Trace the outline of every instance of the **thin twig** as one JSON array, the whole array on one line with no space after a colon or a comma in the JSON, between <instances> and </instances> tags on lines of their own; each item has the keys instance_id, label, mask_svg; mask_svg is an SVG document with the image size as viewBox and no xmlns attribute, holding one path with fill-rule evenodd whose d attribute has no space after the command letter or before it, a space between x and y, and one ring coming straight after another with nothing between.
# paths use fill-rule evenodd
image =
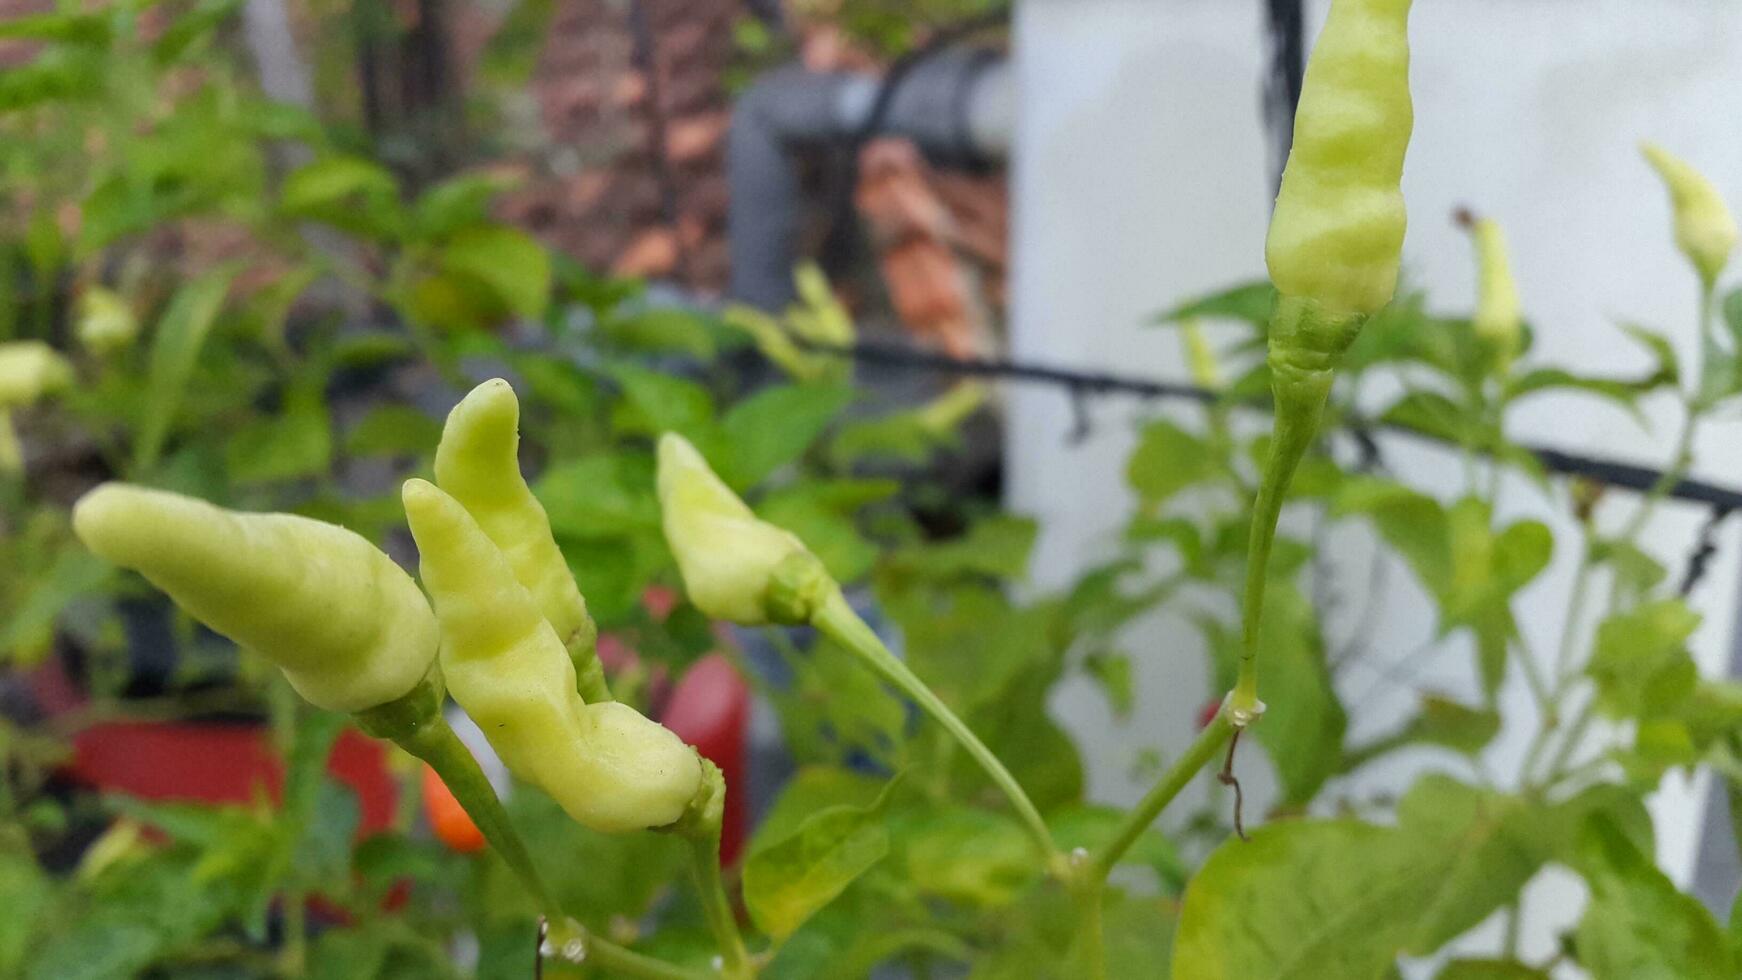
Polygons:
<instances>
[{"instance_id":1,"label":"thin twig","mask_svg":"<svg viewBox=\"0 0 1742 980\"><path fill-rule=\"evenodd\" d=\"M1240 782L1233 772L1233 764L1240 737L1244 730L1244 727L1235 727L1229 741L1228 748L1223 767L1217 774L1218 782L1233 789L1235 797L1233 817L1234 829L1238 837L1244 842L1249 840L1243 828L1243 794Z\"/></svg>"}]
</instances>

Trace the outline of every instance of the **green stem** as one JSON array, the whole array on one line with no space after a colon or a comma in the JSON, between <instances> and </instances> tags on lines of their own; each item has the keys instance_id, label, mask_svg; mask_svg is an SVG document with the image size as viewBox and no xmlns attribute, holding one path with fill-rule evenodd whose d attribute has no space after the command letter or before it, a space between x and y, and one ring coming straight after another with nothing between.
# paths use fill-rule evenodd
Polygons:
<instances>
[{"instance_id":1,"label":"green stem","mask_svg":"<svg viewBox=\"0 0 1742 980\"><path fill-rule=\"evenodd\" d=\"M1071 884L1077 915L1072 957L1077 977L1100 980L1105 976L1102 906L1106 880L1121 858L1197 774L1212 761L1237 730L1228 708L1222 709L1135 808L1127 814L1111 839L1091 855L1079 851L1070 858Z\"/></svg>"},{"instance_id":2,"label":"green stem","mask_svg":"<svg viewBox=\"0 0 1742 980\"><path fill-rule=\"evenodd\" d=\"M1127 814L1112 838L1094 853L1085 866L1084 874L1097 881L1104 881L1128 850L1200 771L1210 764L1235 732L1236 727L1227 708L1219 712L1139 803Z\"/></svg>"},{"instance_id":3,"label":"green stem","mask_svg":"<svg viewBox=\"0 0 1742 980\"><path fill-rule=\"evenodd\" d=\"M307 954L308 946L306 905L308 897L300 887L288 891L284 897L284 941L280 956L280 965L284 975L294 977L302 977L307 971Z\"/></svg>"},{"instance_id":4,"label":"green stem","mask_svg":"<svg viewBox=\"0 0 1742 980\"><path fill-rule=\"evenodd\" d=\"M1545 786L1555 783L1565 771L1573 755L1583 740L1595 717L1594 700L1584 704L1569 727L1563 741L1552 759L1540 785Z\"/></svg>"},{"instance_id":5,"label":"green stem","mask_svg":"<svg viewBox=\"0 0 1742 980\"><path fill-rule=\"evenodd\" d=\"M1103 896L1105 885L1104 878L1088 875L1073 884L1077 921L1072 950L1073 974L1084 980L1105 980L1106 972L1103 919Z\"/></svg>"},{"instance_id":6,"label":"green stem","mask_svg":"<svg viewBox=\"0 0 1742 980\"><path fill-rule=\"evenodd\" d=\"M1649 490L1644 502L1619 537L1624 541L1633 541L1657 506L1680 481L1691 464L1691 451L1698 423L1708 407L1705 393L1697 389L1695 395L1687 399L1684 424L1670 463ZM1711 283L1702 279L1698 329L1703 355L1710 356L1711 349L1709 326L1713 310L1715 293ZM1703 382L1696 382L1703 389Z\"/></svg>"},{"instance_id":7,"label":"green stem","mask_svg":"<svg viewBox=\"0 0 1742 980\"><path fill-rule=\"evenodd\" d=\"M1040 814L1021 786L992 751L893 653L851 607L840 590L835 588L811 618L811 624L821 632L860 658L875 672L910 698L958 741L1009 800L1051 871L1057 873L1065 869L1065 860Z\"/></svg>"},{"instance_id":8,"label":"green stem","mask_svg":"<svg viewBox=\"0 0 1742 980\"><path fill-rule=\"evenodd\" d=\"M1594 567L1589 529L1585 528L1581 537L1581 554L1568 604L1568 608L1563 620L1563 628L1554 664L1555 688L1557 695L1564 692L1572 677L1572 656L1585 606Z\"/></svg>"},{"instance_id":9,"label":"green stem","mask_svg":"<svg viewBox=\"0 0 1742 980\"><path fill-rule=\"evenodd\" d=\"M1294 475L1316 435L1328 390L1328 380L1321 393L1303 406L1278 403L1270 453L1254 504L1250 526L1242 618L1242 644L1238 675L1229 707L1240 724L1248 723L1262 713L1262 705L1258 698L1256 660L1268 574L1268 565L1282 508Z\"/></svg>"},{"instance_id":10,"label":"green stem","mask_svg":"<svg viewBox=\"0 0 1742 980\"><path fill-rule=\"evenodd\" d=\"M504 807L475 758L442 716L438 713L433 720L394 740L406 751L428 764L449 788L491 846L515 874L549 920L561 923L564 915L537 870L519 834L513 827Z\"/></svg>"},{"instance_id":11,"label":"green stem","mask_svg":"<svg viewBox=\"0 0 1742 980\"><path fill-rule=\"evenodd\" d=\"M722 975L732 978L754 978L756 971L752 965L722 880L719 863L722 810L716 806L708 808L708 816L701 826L685 832L690 859L691 873L699 894L704 916L720 950ZM716 767L706 766L708 777L714 784L713 790L722 800L725 790L722 775Z\"/></svg>"},{"instance_id":12,"label":"green stem","mask_svg":"<svg viewBox=\"0 0 1742 980\"><path fill-rule=\"evenodd\" d=\"M594 962L612 974L644 980L698 980L706 974L689 971L643 955L596 936L565 915L538 872L522 840L479 764L439 711L401 728L392 740L431 767L452 792L488 842L526 889L560 938L552 940L563 959ZM377 719L360 717L366 730L380 725ZM566 949L572 943L580 944L571 951Z\"/></svg>"}]
</instances>

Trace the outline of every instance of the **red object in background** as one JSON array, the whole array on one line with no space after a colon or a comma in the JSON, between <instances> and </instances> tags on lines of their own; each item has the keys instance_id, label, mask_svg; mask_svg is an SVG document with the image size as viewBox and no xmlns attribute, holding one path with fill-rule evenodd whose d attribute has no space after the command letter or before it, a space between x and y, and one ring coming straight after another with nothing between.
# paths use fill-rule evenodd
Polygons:
<instances>
[{"instance_id":1,"label":"red object in background","mask_svg":"<svg viewBox=\"0 0 1742 980\"><path fill-rule=\"evenodd\" d=\"M264 727L252 723L114 722L94 725L73 735L73 761L65 772L74 780L106 790L154 800L236 803L250 801L264 788L275 802L281 798L283 772ZM385 767L386 746L348 728L338 738L328 762L328 772L356 792L361 812L359 838L388 828L392 823L398 799L397 785Z\"/></svg>"},{"instance_id":2,"label":"red object in background","mask_svg":"<svg viewBox=\"0 0 1742 980\"><path fill-rule=\"evenodd\" d=\"M1219 699L1212 699L1199 708L1195 721L1196 729L1201 731L1208 727L1221 709L1223 702Z\"/></svg>"},{"instance_id":3,"label":"red object in background","mask_svg":"<svg viewBox=\"0 0 1742 980\"><path fill-rule=\"evenodd\" d=\"M422 800L425 814L436 837L452 850L461 853L473 853L482 849L486 842L481 831L439 775L426 763L422 768Z\"/></svg>"},{"instance_id":4,"label":"red object in background","mask_svg":"<svg viewBox=\"0 0 1742 980\"><path fill-rule=\"evenodd\" d=\"M746 733L749 711L749 689L725 656L715 653L696 662L677 684L663 712L661 721L721 769L728 789L725 801L721 847L721 864L731 864L741 851L745 838L747 811L745 796L747 785Z\"/></svg>"},{"instance_id":5,"label":"red object in background","mask_svg":"<svg viewBox=\"0 0 1742 980\"><path fill-rule=\"evenodd\" d=\"M264 789L275 802L281 797L283 772L262 725L244 722L116 722L93 725L73 735L73 759L65 774L86 785L147 799L226 803L246 803ZM723 655L713 654L698 661L673 688L659 719L721 769L728 787L722 831L721 862L730 865L740 854L746 835L748 687ZM360 838L390 828L398 805L397 783L386 767L386 746L348 727L341 735L328 762L329 772L356 792L361 807ZM62 711L76 703L76 698L51 698ZM633 652L623 648L616 659L634 658ZM38 686L51 691L55 686L42 679ZM445 842L438 823L432 814L431 823Z\"/></svg>"}]
</instances>

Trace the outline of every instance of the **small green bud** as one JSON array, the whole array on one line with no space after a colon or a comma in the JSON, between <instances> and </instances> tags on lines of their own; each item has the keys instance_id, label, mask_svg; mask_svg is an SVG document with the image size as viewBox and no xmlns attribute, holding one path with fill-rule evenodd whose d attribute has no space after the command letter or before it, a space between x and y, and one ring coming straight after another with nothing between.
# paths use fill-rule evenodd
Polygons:
<instances>
[{"instance_id":1,"label":"small green bud","mask_svg":"<svg viewBox=\"0 0 1742 980\"><path fill-rule=\"evenodd\" d=\"M783 593L781 610L771 609L770 602L774 573L790 561L801 563L810 553L795 535L757 518L747 505L717 477L697 450L681 436L667 432L658 444L658 492L667 542L677 562L691 601L707 616L744 625L762 625L797 611L815 586L794 582L791 595Z\"/></svg>"},{"instance_id":2,"label":"small green bud","mask_svg":"<svg viewBox=\"0 0 1742 980\"><path fill-rule=\"evenodd\" d=\"M73 377L71 365L49 345L40 341L25 340L0 343L0 409L28 407L45 395L67 388Z\"/></svg>"},{"instance_id":3,"label":"small green bud","mask_svg":"<svg viewBox=\"0 0 1742 980\"><path fill-rule=\"evenodd\" d=\"M81 297L76 331L79 342L91 353L101 356L125 349L133 343L139 331L139 323L132 310L123 297L103 287L92 286L86 288Z\"/></svg>"},{"instance_id":4,"label":"small green bud","mask_svg":"<svg viewBox=\"0 0 1742 980\"><path fill-rule=\"evenodd\" d=\"M1641 145L1642 153L1661 178L1669 192L1674 213L1675 236L1679 248L1695 267L1704 282L1709 284L1715 281L1725 265L1738 237L1737 225L1721 195L1710 181L1686 162L1655 145L1648 143Z\"/></svg>"}]
</instances>

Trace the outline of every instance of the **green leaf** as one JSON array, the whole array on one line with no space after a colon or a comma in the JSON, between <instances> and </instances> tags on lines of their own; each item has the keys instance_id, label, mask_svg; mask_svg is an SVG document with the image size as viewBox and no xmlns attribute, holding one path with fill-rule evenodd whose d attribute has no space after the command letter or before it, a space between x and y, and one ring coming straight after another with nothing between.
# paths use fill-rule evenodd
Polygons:
<instances>
[{"instance_id":1,"label":"green leaf","mask_svg":"<svg viewBox=\"0 0 1742 980\"><path fill-rule=\"evenodd\" d=\"M1151 322L1158 324L1175 324L1191 318L1239 320L1262 327L1267 325L1275 303L1276 289L1267 281L1257 281L1195 299L1156 316Z\"/></svg>"},{"instance_id":2,"label":"green leaf","mask_svg":"<svg viewBox=\"0 0 1742 980\"><path fill-rule=\"evenodd\" d=\"M1019 824L1004 814L963 806L945 806L901 814L894 821L893 833L906 878L921 894L972 906L991 908L1007 905L1038 876L1034 847Z\"/></svg>"},{"instance_id":3,"label":"green leaf","mask_svg":"<svg viewBox=\"0 0 1742 980\"><path fill-rule=\"evenodd\" d=\"M1438 392L1419 390L1408 393L1389 406L1380 416L1380 421L1430 435L1456 445L1483 448L1500 442L1499 432L1478 413Z\"/></svg>"},{"instance_id":4,"label":"green leaf","mask_svg":"<svg viewBox=\"0 0 1742 980\"><path fill-rule=\"evenodd\" d=\"M1231 840L1217 850L1187 888L1175 943L1174 976L1206 980L1314 980L1331 977L1359 980L1389 976L1398 954L1427 954L1475 925L1509 902L1549 856L1539 843L1561 817L1558 811L1533 808L1519 799L1481 791L1438 775L1419 780L1399 805L1399 827L1382 827L1349 820L1275 822L1254 833L1249 844Z\"/></svg>"},{"instance_id":5,"label":"green leaf","mask_svg":"<svg viewBox=\"0 0 1742 980\"><path fill-rule=\"evenodd\" d=\"M1447 963L1436 976L1435 980L1551 980L1548 974L1515 960L1491 959L1459 959Z\"/></svg>"},{"instance_id":6,"label":"green leaf","mask_svg":"<svg viewBox=\"0 0 1742 980\"><path fill-rule=\"evenodd\" d=\"M106 61L97 53L80 49L51 49L29 63L0 71L0 113L14 112L52 102L94 100L102 94Z\"/></svg>"},{"instance_id":7,"label":"green leaf","mask_svg":"<svg viewBox=\"0 0 1742 980\"><path fill-rule=\"evenodd\" d=\"M289 390L279 414L252 422L233 434L225 447L226 471L237 485L255 485L322 476L327 472L332 456L332 437L330 420L320 388L306 383Z\"/></svg>"},{"instance_id":8,"label":"green leaf","mask_svg":"<svg viewBox=\"0 0 1742 980\"><path fill-rule=\"evenodd\" d=\"M845 584L857 581L870 571L881 550L860 532L856 518L859 510L868 504L888 498L900 488L894 481L831 481L813 480L799 482L771 493L760 501L756 509L762 518L799 536L817 556L836 580Z\"/></svg>"},{"instance_id":9,"label":"green leaf","mask_svg":"<svg viewBox=\"0 0 1742 980\"><path fill-rule=\"evenodd\" d=\"M391 172L369 160L357 157L334 155L312 161L289 174L281 187L280 206L289 214L319 218L343 209L359 197L373 201L394 201L397 197L397 182Z\"/></svg>"},{"instance_id":10,"label":"green leaf","mask_svg":"<svg viewBox=\"0 0 1742 980\"><path fill-rule=\"evenodd\" d=\"M228 20L243 6L244 0L199 0L194 7L177 15L152 44L152 56L159 66L165 66L180 59L197 45L209 39L224 22Z\"/></svg>"},{"instance_id":11,"label":"green leaf","mask_svg":"<svg viewBox=\"0 0 1742 980\"><path fill-rule=\"evenodd\" d=\"M32 576L24 589L22 597L0 620L0 663L9 660L31 662L50 651L55 626L63 611L75 601L94 592L113 574L113 568L78 545L68 545L56 553L46 572Z\"/></svg>"},{"instance_id":12,"label":"green leaf","mask_svg":"<svg viewBox=\"0 0 1742 980\"><path fill-rule=\"evenodd\" d=\"M138 428L134 436L132 475L144 474L157 462L201 350L222 306L235 272L233 267L220 265L179 288L157 326L149 354L147 370L147 394Z\"/></svg>"},{"instance_id":13,"label":"green leaf","mask_svg":"<svg viewBox=\"0 0 1742 980\"><path fill-rule=\"evenodd\" d=\"M1439 745L1469 755L1477 754L1488 745L1499 731L1502 719L1492 708L1473 708L1444 697L1424 693L1419 712L1407 728L1407 741Z\"/></svg>"},{"instance_id":14,"label":"green leaf","mask_svg":"<svg viewBox=\"0 0 1742 980\"><path fill-rule=\"evenodd\" d=\"M1146 425L1126 465L1127 482L1137 494L1146 508L1160 505L1185 488L1214 477L1219 472L1216 456L1205 442L1166 419L1156 419Z\"/></svg>"},{"instance_id":15,"label":"green leaf","mask_svg":"<svg viewBox=\"0 0 1742 980\"><path fill-rule=\"evenodd\" d=\"M17 976L42 914L47 911L54 893L52 880L42 870L27 849L9 844L0 848L0 894L5 896L6 914L0 917L0 975Z\"/></svg>"},{"instance_id":16,"label":"green leaf","mask_svg":"<svg viewBox=\"0 0 1742 980\"><path fill-rule=\"evenodd\" d=\"M355 456L408 456L419 457L432 453L439 442L442 430L441 422L426 413L408 405L386 404L375 407L346 432L344 443L347 454Z\"/></svg>"},{"instance_id":17,"label":"green leaf","mask_svg":"<svg viewBox=\"0 0 1742 980\"><path fill-rule=\"evenodd\" d=\"M1577 931L1575 943L1579 961L1595 980L1734 980L1738 965L1722 929L1696 897L1681 893L1641 850L1610 822L1598 818L1587 825L1582 842L1581 869L1591 887L1591 897Z\"/></svg>"},{"instance_id":18,"label":"green leaf","mask_svg":"<svg viewBox=\"0 0 1742 980\"><path fill-rule=\"evenodd\" d=\"M902 573L933 581L979 576L999 578L1017 578L1024 574L1037 532L1034 520L1007 514L1000 514L976 521L964 535L950 540L905 548L890 557L891 565Z\"/></svg>"},{"instance_id":19,"label":"green leaf","mask_svg":"<svg viewBox=\"0 0 1742 980\"><path fill-rule=\"evenodd\" d=\"M1641 382L1608 378L1598 378L1579 376L1560 368L1546 367L1535 369L1513 377L1507 382L1504 397L1508 402L1521 400L1532 395L1546 392L1567 390L1583 392L1603 398L1629 411L1636 419L1642 421L1637 402L1643 387Z\"/></svg>"},{"instance_id":20,"label":"green leaf","mask_svg":"<svg viewBox=\"0 0 1742 980\"><path fill-rule=\"evenodd\" d=\"M1679 384L1681 377L1681 370L1678 357L1673 346L1663 333L1633 323L1620 323L1620 329L1652 354L1655 362L1652 374L1642 383L1642 387L1652 387L1660 384L1672 386Z\"/></svg>"},{"instance_id":21,"label":"green leaf","mask_svg":"<svg viewBox=\"0 0 1742 980\"><path fill-rule=\"evenodd\" d=\"M1680 599L1663 599L1611 617L1599 625L1592 654L1585 671L1596 682L1598 707L1611 717L1647 719L1666 716L1683 704L1698 682L1698 672L1686 644L1701 619Z\"/></svg>"},{"instance_id":22,"label":"green leaf","mask_svg":"<svg viewBox=\"0 0 1742 980\"><path fill-rule=\"evenodd\" d=\"M484 223L488 217L490 203L509 183L501 177L493 174L465 173L446 179L421 194L414 205L415 232L422 239L435 240L456 234L469 227Z\"/></svg>"},{"instance_id":23,"label":"green leaf","mask_svg":"<svg viewBox=\"0 0 1742 980\"><path fill-rule=\"evenodd\" d=\"M535 482L532 490L546 509L554 531L561 536L601 539L615 538L639 530L658 530L661 521L654 489L654 466L648 454L625 452L593 454L550 468Z\"/></svg>"},{"instance_id":24,"label":"green leaf","mask_svg":"<svg viewBox=\"0 0 1742 980\"><path fill-rule=\"evenodd\" d=\"M507 308L522 318L532 320L542 317L550 298L552 273L549 255L543 246L520 230L505 226L483 226L466 229L455 235L440 248L439 263L446 271L472 277L488 285Z\"/></svg>"},{"instance_id":25,"label":"green leaf","mask_svg":"<svg viewBox=\"0 0 1742 980\"><path fill-rule=\"evenodd\" d=\"M626 315L607 318L601 325L600 330L608 340L632 351L684 354L702 361L710 361L717 355L718 345L714 331L699 312L675 307L652 307Z\"/></svg>"},{"instance_id":26,"label":"green leaf","mask_svg":"<svg viewBox=\"0 0 1742 980\"><path fill-rule=\"evenodd\" d=\"M610 368L610 373L622 389L625 400L617 407L614 418L619 428L626 432L655 436L667 431L676 432L699 444L705 444L712 433L715 414L714 400L704 387L687 379L654 371L634 365L620 364Z\"/></svg>"},{"instance_id":27,"label":"green leaf","mask_svg":"<svg viewBox=\"0 0 1742 980\"><path fill-rule=\"evenodd\" d=\"M1277 768L1285 803L1302 804L1309 802L1328 778L1335 773L1348 720L1332 685L1319 624L1310 602L1294 587L1278 582L1271 584L1259 633L1259 655L1267 683L1288 696L1273 698L1265 714L1270 726L1255 726L1254 733Z\"/></svg>"},{"instance_id":28,"label":"green leaf","mask_svg":"<svg viewBox=\"0 0 1742 980\"><path fill-rule=\"evenodd\" d=\"M842 893L848 885L888 855L889 835L882 818L897 780L892 780L869 807L838 805L817 811L803 821L789 836L759 846L744 862L743 885L745 906L759 928L777 941L789 936L810 917Z\"/></svg>"},{"instance_id":29,"label":"green leaf","mask_svg":"<svg viewBox=\"0 0 1742 980\"><path fill-rule=\"evenodd\" d=\"M1411 927L1406 910L1421 889L1394 840L1395 831L1350 820L1272 823L1253 832L1249 841L1223 844L1188 885L1175 935L1171 975L1196 980L1376 980L1408 942Z\"/></svg>"},{"instance_id":30,"label":"green leaf","mask_svg":"<svg viewBox=\"0 0 1742 980\"><path fill-rule=\"evenodd\" d=\"M829 385L776 385L762 390L733 406L720 421L720 439L711 455L723 479L740 492L755 486L804 453L852 400L854 394L850 387Z\"/></svg>"}]
</instances>

